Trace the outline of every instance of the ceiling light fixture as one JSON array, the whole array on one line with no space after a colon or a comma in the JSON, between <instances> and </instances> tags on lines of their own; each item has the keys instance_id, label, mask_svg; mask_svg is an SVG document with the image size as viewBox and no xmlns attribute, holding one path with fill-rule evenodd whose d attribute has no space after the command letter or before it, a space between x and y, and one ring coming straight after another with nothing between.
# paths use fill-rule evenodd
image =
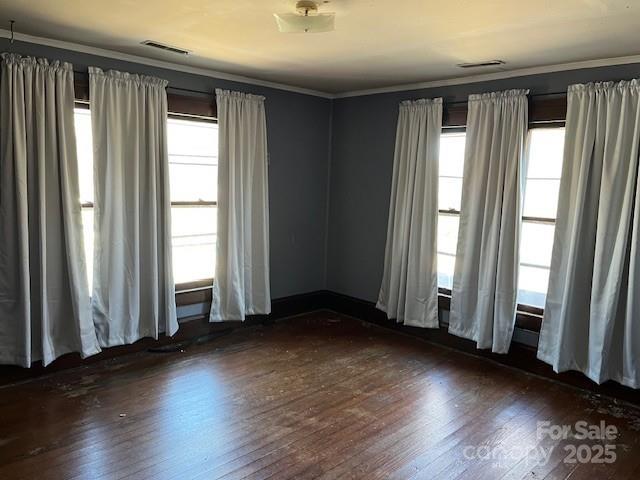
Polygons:
<instances>
[{"instance_id":1,"label":"ceiling light fixture","mask_svg":"<svg viewBox=\"0 0 640 480\"><path fill-rule=\"evenodd\" d=\"M297 2L296 7L297 13L279 13L274 14L278 28L281 33L317 33L333 31L335 28L335 13L319 13L317 2L302 0Z\"/></svg>"}]
</instances>

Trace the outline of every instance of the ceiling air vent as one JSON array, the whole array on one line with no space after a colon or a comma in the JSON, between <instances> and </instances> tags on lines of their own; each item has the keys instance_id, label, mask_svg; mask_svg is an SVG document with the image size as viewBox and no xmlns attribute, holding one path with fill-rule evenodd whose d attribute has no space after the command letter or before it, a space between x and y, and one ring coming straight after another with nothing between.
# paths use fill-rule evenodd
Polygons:
<instances>
[{"instance_id":1,"label":"ceiling air vent","mask_svg":"<svg viewBox=\"0 0 640 480\"><path fill-rule=\"evenodd\" d=\"M169 52L184 55L188 55L190 52L186 50L157 42L152 40L144 40L141 44Z\"/></svg>"},{"instance_id":2,"label":"ceiling air vent","mask_svg":"<svg viewBox=\"0 0 640 480\"><path fill-rule=\"evenodd\" d=\"M496 66L504 65L506 62L502 60L487 60L489 61L485 61L473 63L462 63L457 65L458 67L463 68L476 68Z\"/></svg>"}]
</instances>

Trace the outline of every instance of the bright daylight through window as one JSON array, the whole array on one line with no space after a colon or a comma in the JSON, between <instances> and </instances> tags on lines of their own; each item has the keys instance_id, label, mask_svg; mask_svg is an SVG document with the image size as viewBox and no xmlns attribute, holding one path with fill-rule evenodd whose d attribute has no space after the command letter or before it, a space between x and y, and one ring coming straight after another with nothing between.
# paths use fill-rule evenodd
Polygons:
<instances>
[{"instance_id":1,"label":"bright daylight through window","mask_svg":"<svg viewBox=\"0 0 640 480\"><path fill-rule=\"evenodd\" d=\"M459 132L455 133L442 133L440 141L439 168L439 183L438 206L439 210L438 223L437 254L438 284L440 288L452 289L452 285L458 236L460 210L465 146L465 132Z\"/></svg>"},{"instance_id":2,"label":"bright daylight through window","mask_svg":"<svg viewBox=\"0 0 640 480\"><path fill-rule=\"evenodd\" d=\"M213 122L200 120L168 118L168 143L172 215L172 233L174 282L178 284L213 278L215 267L215 248L216 242L218 125ZM84 241L89 284L92 285L93 239L93 203L94 202L92 144L90 109L75 108L75 125L77 141Z\"/></svg>"},{"instance_id":3,"label":"bright daylight through window","mask_svg":"<svg viewBox=\"0 0 640 480\"><path fill-rule=\"evenodd\" d=\"M218 124L212 122L169 118L168 123L168 141L172 210L173 262L175 284L179 284L193 281L213 278L215 269L217 220Z\"/></svg>"},{"instance_id":4,"label":"bright daylight through window","mask_svg":"<svg viewBox=\"0 0 640 480\"><path fill-rule=\"evenodd\" d=\"M564 141L564 128L534 128L529 131L527 150L527 172L520 249L520 260L518 294L518 303L543 308L547 292L553 242L560 181L562 168Z\"/></svg>"}]
</instances>

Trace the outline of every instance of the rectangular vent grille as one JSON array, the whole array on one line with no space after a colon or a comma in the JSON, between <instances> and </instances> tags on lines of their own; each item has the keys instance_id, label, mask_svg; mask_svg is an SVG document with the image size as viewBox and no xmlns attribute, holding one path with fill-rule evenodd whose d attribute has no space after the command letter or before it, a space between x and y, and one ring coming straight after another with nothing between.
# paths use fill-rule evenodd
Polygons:
<instances>
[{"instance_id":1,"label":"rectangular vent grille","mask_svg":"<svg viewBox=\"0 0 640 480\"><path fill-rule=\"evenodd\" d=\"M150 40L142 41L141 44L162 50L178 54L184 55L188 55L190 52L186 50Z\"/></svg>"},{"instance_id":2,"label":"rectangular vent grille","mask_svg":"<svg viewBox=\"0 0 640 480\"><path fill-rule=\"evenodd\" d=\"M488 60L490 61L486 61L474 63L462 63L457 65L458 67L463 68L477 68L495 66L504 65L506 61L498 60Z\"/></svg>"}]
</instances>

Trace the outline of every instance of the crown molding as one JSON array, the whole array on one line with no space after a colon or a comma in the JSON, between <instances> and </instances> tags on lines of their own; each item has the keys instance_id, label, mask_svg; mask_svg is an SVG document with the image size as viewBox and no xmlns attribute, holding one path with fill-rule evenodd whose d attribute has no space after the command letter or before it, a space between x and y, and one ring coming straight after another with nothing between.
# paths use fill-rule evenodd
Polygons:
<instances>
[{"instance_id":1,"label":"crown molding","mask_svg":"<svg viewBox=\"0 0 640 480\"><path fill-rule=\"evenodd\" d=\"M395 85L384 87L349 91L338 93L332 93L227 73L200 67L195 67L172 62L85 45L72 42L25 34L15 33L13 38L23 42L42 45L114 59L219 79L266 87L329 99L336 99L424 89L475 83L548 73L629 64L640 63L640 55L616 57L518 69L506 71L460 77L452 77L447 79ZM0 38L10 38L11 34L8 30L0 28Z\"/></svg>"},{"instance_id":2,"label":"crown molding","mask_svg":"<svg viewBox=\"0 0 640 480\"><path fill-rule=\"evenodd\" d=\"M196 67L120 52L76 43L14 32L14 39L18 41L46 46L78 52L125 61L160 68L225 80L260 86L330 99L335 96L329 93L295 86L227 73L200 67ZM11 31L4 29L0 29L0 38L11 38Z\"/></svg>"},{"instance_id":3,"label":"crown molding","mask_svg":"<svg viewBox=\"0 0 640 480\"><path fill-rule=\"evenodd\" d=\"M414 83L397 85L385 87L351 91L334 94L332 98L336 99L379 94L407 91L466 84L534 75L574 70L629 64L640 63L640 55L627 56L567 63L519 69L493 73L475 75L463 77L454 77L447 79Z\"/></svg>"}]
</instances>

